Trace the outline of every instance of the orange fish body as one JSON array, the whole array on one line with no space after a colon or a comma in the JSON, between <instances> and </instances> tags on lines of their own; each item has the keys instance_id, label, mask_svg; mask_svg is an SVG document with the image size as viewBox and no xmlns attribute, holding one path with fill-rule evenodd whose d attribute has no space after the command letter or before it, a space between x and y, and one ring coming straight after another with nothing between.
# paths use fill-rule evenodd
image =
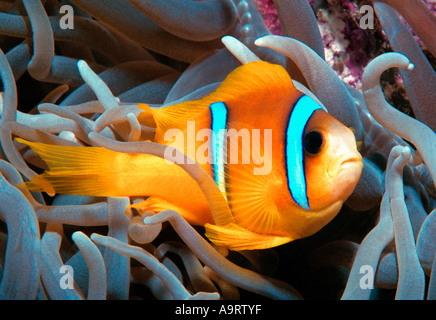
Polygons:
<instances>
[{"instance_id":1,"label":"orange fish body","mask_svg":"<svg viewBox=\"0 0 436 320\"><path fill-rule=\"evenodd\" d=\"M296 89L286 71L280 66L258 61L246 64L234 70L213 93L201 99L154 110L144 104L137 105L144 111L137 117L141 123L156 126L155 142L174 147L196 162L213 178L229 204L235 222L223 226L214 224L221 213L212 215L205 197L197 183L182 168L171 162L180 161L170 151L165 159L150 155L117 153L103 148L55 146L17 140L27 144L48 164L49 171L33 178L26 186L29 190L97 196L150 196L147 200L132 207L158 212L167 209L174 209L192 224L205 225L208 238L215 243L236 250L268 248L310 235L318 231L335 216L356 185L362 169L362 161L352 132L331 116L310 98Z\"/></svg>"}]
</instances>

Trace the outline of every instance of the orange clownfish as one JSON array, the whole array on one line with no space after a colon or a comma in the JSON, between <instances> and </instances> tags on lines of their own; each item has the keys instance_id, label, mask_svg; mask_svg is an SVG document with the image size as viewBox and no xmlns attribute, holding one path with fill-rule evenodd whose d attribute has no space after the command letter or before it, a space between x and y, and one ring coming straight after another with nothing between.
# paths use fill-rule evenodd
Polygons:
<instances>
[{"instance_id":1,"label":"orange clownfish","mask_svg":"<svg viewBox=\"0 0 436 320\"><path fill-rule=\"evenodd\" d=\"M174 162L178 159L166 159L150 155L119 153L100 147L67 147L17 140L30 146L48 165L49 170L22 185L30 190L92 196L149 196L146 200L131 207L158 212L169 208L177 211L190 223L205 226L207 237L216 244L235 250L263 249L279 245L314 234L334 218L358 182L363 165L361 156L356 149L356 142L352 131L337 120L311 98L296 89L284 67L261 61L246 63L232 71L216 90L204 98L155 109L143 104L137 105L143 112L137 117L141 123L156 126L155 142L174 147L194 160L213 178L229 204L235 222L225 225L214 224L219 213L212 215L206 199L196 181Z\"/></svg>"}]
</instances>

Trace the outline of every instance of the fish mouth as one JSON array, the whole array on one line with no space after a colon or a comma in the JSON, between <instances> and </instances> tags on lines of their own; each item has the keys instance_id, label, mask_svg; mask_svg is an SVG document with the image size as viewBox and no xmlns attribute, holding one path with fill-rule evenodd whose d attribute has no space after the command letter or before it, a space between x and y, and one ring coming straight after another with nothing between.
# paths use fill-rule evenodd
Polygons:
<instances>
[{"instance_id":1,"label":"fish mouth","mask_svg":"<svg viewBox=\"0 0 436 320\"><path fill-rule=\"evenodd\" d=\"M362 157L360 153L356 151L357 152L352 152L346 153L338 157L333 161L330 164L328 169L328 173L331 178L333 178L346 171L351 168L358 168L362 169L363 166Z\"/></svg>"}]
</instances>

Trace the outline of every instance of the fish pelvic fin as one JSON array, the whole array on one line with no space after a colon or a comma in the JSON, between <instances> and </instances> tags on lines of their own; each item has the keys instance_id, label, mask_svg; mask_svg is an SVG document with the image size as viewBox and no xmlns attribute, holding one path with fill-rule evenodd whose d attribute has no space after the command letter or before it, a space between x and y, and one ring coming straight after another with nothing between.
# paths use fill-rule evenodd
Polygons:
<instances>
[{"instance_id":1,"label":"fish pelvic fin","mask_svg":"<svg viewBox=\"0 0 436 320\"><path fill-rule=\"evenodd\" d=\"M102 196L117 196L116 180L114 181L116 167L115 163L118 153L101 147L64 146L47 144L27 141L16 137L16 141L27 145L36 153L37 153L48 166L49 170L39 175L34 176L29 182L20 183L18 187L27 189L36 192L45 192L51 195L58 193L77 195Z\"/></svg>"},{"instance_id":2,"label":"fish pelvic fin","mask_svg":"<svg viewBox=\"0 0 436 320\"><path fill-rule=\"evenodd\" d=\"M265 249L275 247L289 242L295 239L288 237L256 233L242 227L235 223L231 223L226 225L221 226L209 224L205 224L206 233L206 237L216 245L219 246L223 246L231 250L237 251L248 250Z\"/></svg>"},{"instance_id":3,"label":"fish pelvic fin","mask_svg":"<svg viewBox=\"0 0 436 320\"><path fill-rule=\"evenodd\" d=\"M142 111L138 116L138 120L141 124L146 126L155 128L156 127L156 123L154 117L154 110L148 105L144 103L140 103L136 106Z\"/></svg>"}]
</instances>

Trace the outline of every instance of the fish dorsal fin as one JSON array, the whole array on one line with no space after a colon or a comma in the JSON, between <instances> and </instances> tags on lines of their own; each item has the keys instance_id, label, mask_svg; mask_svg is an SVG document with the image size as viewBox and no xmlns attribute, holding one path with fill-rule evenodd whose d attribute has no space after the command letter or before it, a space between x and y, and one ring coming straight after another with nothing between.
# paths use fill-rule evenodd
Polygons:
<instances>
[{"instance_id":1,"label":"fish dorsal fin","mask_svg":"<svg viewBox=\"0 0 436 320\"><path fill-rule=\"evenodd\" d=\"M162 143L165 134L168 130L175 129L183 130L186 129L188 121L192 121L203 117L207 117L209 110L209 104L210 100L208 96L202 98L202 99L184 102L170 106L161 108L152 108L145 104L139 104L138 107L143 111L139 116L140 123L150 125L152 122L156 128L156 142Z\"/></svg>"},{"instance_id":2,"label":"fish dorsal fin","mask_svg":"<svg viewBox=\"0 0 436 320\"><path fill-rule=\"evenodd\" d=\"M271 100L283 96L287 96L292 92L296 92L295 87L289 75L282 66L262 61L256 61L242 65L235 69L226 77L218 88L210 94L200 99L182 102L166 107L154 109L144 104L139 104L138 107L144 111L139 117L141 123L149 125L155 123L157 128L156 131L156 139L159 140L167 129L185 128L187 120L193 120L199 117L208 115L210 105L217 102L222 102L233 107L244 106L249 107L255 104L261 106L271 103Z\"/></svg>"},{"instance_id":3,"label":"fish dorsal fin","mask_svg":"<svg viewBox=\"0 0 436 320\"><path fill-rule=\"evenodd\" d=\"M296 92L295 87L288 73L282 66L262 61L255 61L243 65L235 69L230 73L216 90L208 96L214 102L222 101L233 106L238 103L248 105L255 104L263 105L282 95L287 96L291 92Z\"/></svg>"}]
</instances>

